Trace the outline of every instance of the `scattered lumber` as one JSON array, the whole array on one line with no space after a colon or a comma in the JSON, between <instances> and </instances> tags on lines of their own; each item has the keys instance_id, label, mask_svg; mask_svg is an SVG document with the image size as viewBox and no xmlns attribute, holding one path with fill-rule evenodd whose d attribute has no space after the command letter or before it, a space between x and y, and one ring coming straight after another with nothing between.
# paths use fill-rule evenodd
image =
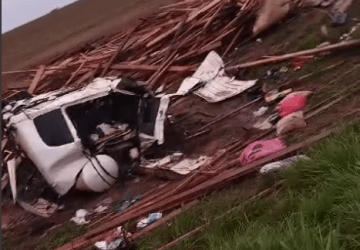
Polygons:
<instances>
[{"instance_id":1,"label":"scattered lumber","mask_svg":"<svg viewBox=\"0 0 360 250\"><path fill-rule=\"evenodd\" d=\"M307 50L278 56L274 56L270 58L256 61L252 62L244 63L232 66L227 67L226 70L245 69L245 68L258 67L263 66L269 64L281 63L290 59L293 59L298 57L305 56L313 55L325 52L336 51L334 50L347 49L353 47L360 47L360 39L357 39L353 40L330 45L324 47Z\"/></svg>"},{"instance_id":2,"label":"scattered lumber","mask_svg":"<svg viewBox=\"0 0 360 250\"><path fill-rule=\"evenodd\" d=\"M23 75L30 94L40 94L61 88L69 91L85 86L96 76L104 76L123 75L141 81L147 82L149 90L155 90L161 84L166 88L174 84L172 79L183 79L188 75L192 75L209 51L216 50L225 56L229 55L236 44L251 38L253 20L257 18L257 13L263 1L251 0L180 0L179 2L161 8L158 13L143 20L142 24L131 30L121 32L95 46L91 46L81 51L74 51L69 54L60 56L47 65L41 65L36 69L3 72L2 75L16 74ZM329 135L331 131L326 131L288 148L276 154L262 159L246 166L240 166L240 161L231 157L233 152L239 152L250 142L237 141L228 146L206 166L200 170L196 171L181 183L171 183L151 193L121 214L115 214L94 224L97 225L85 235L57 249L59 250L83 249L110 235L112 230L129 221L137 219L156 211L167 212L173 209L177 209L160 220L141 231L134 234L134 238L139 238L155 229L196 204L198 198L226 185L239 178L254 173L263 165L287 156ZM324 52L339 50L360 46L360 40L353 40L327 46L269 58L226 67L226 70L242 69L278 63L295 58L314 55ZM259 98L226 114L219 116L187 138L189 140L210 131L209 127L220 122L261 99ZM334 101L315 111L307 117L312 116L338 102L345 97L340 97ZM98 142L99 144L122 136L123 133L109 135ZM171 245L200 231L200 227L183 236ZM65 79L62 86L50 84L52 79ZM267 131L253 140L257 140L274 132ZM6 92L6 97L11 96L10 92ZM351 0L341 1L347 4Z\"/></svg>"},{"instance_id":3,"label":"scattered lumber","mask_svg":"<svg viewBox=\"0 0 360 250\"><path fill-rule=\"evenodd\" d=\"M284 158L292 154L305 147L307 147L316 142L330 135L332 131L326 131L297 144L293 145L282 151L245 166L239 168L241 162L237 159L230 163L235 165L235 167L224 171L209 179L200 183L196 183L193 187L179 193L175 194L168 192L168 189L156 198L151 199L151 202L146 203L136 207L118 216L114 217L105 226L100 226L95 230L91 231L84 236L79 238L74 241L59 248L56 250L78 249L82 249L89 246L97 239L101 239L107 236L111 230L127 222L141 217L155 211L167 211L175 208L182 204L190 202L214 190L222 187L237 179L255 172L265 164Z\"/></svg>"},{"instance_id":4,"label":"scattered lumber","mask_svg":"<svg viewBox=\"0 0 360 250\"><path fill-rule=\"evenodd\" d=\"M45 65L41 65L36 73L36 74L28 90L29 93L32 94L33 94L41 79L41 78L43 75L45 69Z\"/></svg>"},{"instance_id":5,"label":"scattered lumber","mask_svg":"<svg viewBox=\"0 0 360 250\"><path fill-rule=\"evenodd\" d=\"M262 98L263 97L259 97L252 101L230 112L226 114L216 118L211 122L204 126L199 129L199 131L202 131L219 122L233 115L238 112L254 103L255 103L261 100Z\"/></svg>"},{"instance_id":6,"label":"scattered lumber","mask_svg":"<svg viewBox=\"0 0 360 250\"><path fill-rule=\"evenodd\" d=\"M247 25L247 21L255 18L260 5L260 1L232 0L215 0L187 1L181 0L177 3L161 8L159 12L145 19L135 28L128 31L123 31L107 39L102 40L94 44L87 44L83 50L74 51L61 55L47 65L43 65L37 69L3 72L3 75L10 74L18 74L25 79L30 79L29 93L36 94L41 94L61 88L76 88L86 86L94 76L124 75L135 80L148 82L148 89L155 90L160 84L165 86L172 84L170 75L178 74L180 80L193 73L209 51L213 50L226 51L228 55L234 44L244 36L248 36L252 25ZM62 86L51 84L51 80L67 78ZM176 56L170 59L175 50Z\"/></svg>"}]
</instances>

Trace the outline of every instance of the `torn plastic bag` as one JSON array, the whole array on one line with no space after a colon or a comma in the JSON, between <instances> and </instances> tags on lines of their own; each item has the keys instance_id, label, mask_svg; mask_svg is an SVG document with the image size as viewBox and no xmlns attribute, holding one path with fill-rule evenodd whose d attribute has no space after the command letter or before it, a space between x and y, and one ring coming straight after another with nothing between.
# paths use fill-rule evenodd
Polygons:
<instances>
[{"instance_id":1,"label":"torn plastic bag","mask_svg":"<svg viewBox=\"0 0 360 250\"><path fill-rule=\"evenodd\" d=\"M174 155L169 155L161 159L154 161L148 163L144 162L141 167L146 170L147 169L151 169L152 173L162 177L168 176L166 177L172 178L186 175L195 170L206 164L212 158L204 156L200 156L199 158L191 159L187 158L179 161L181 157L177 154L176 155L172 154Z\"/></svg>"},{"instance_id":2,"label":"torn plastic bag","mask_svg":"<svg viewBox=\"0 0 360 250\"><path fill-rule=\"evenodd\" d=\"M292 89L288 89L280 92L278 90L274 90L266 93L265 96L265 101L270 104L281 98L285 97L287 95L292 92Z\"/></svg>"},{"instance_id":3,"label":"torn plastic bag","mask_svg":"<svg viewBox=\"0 0 360 250\"><path fill-rule=\"evenodd\" d=\"M259 110L253 112L253 115L256 117L261 116L266 113L266 112L268 109L268 107L264 107L264 106L260 108L259 109Z\"/></svg>"},{"instance_id":4,"label":"torn plastic bag","mask_svg":"<svg viewBox=\"0 0 360 250\"><path fill-rule=\"evenodd\" d=\"M148 214L150 215L146 218L142 219L138 222L137 227L139 229L141 229L149 225L162 218L162 213L151 213L153 214Z\"/></svg>"},{"instance_id":5,"label":"torn plastic bag","mask_svg":"<svg viewBox=\"0 0 360 250\"><path fill-rule=\"evenodd\" d=\"M86 220L86 216L89 214L87 210L83 209L80 209L76 211L76 213L75 217L71 218L70 221L72 221L78 225L83 225L88 223L91 222Z\"/></svg>"},{"instance_id":6,"label":"torn plastic bag","mask_svg":"<svg viewBox=\"0 0 360 250\"><path fill-rule=\"evenodd\" d=\"M107 238L103 241L96 242L94 245L99 249L104 250L115 250L126 249L130 249L130 245L132 244L131 234L123 229L123 227L118 227L112 234L112 235Z\"/></svg>"},{"instance_id":7,"label":"torn plastic bag","mask_svg":"<svg viewBox=\"0 0 360 250\"><path fill-rule=\"evenodd\" d=\"M213 103L222 101L229 98L237 95L255 85L258 80L254 80L242 81L236 80L225 75L224 67L224 63L222 59L215 51L211 51L207 56L200 66L192 76L185 79L182 83L176 94L177 95L185 95L199 86L199 84L203 84L203 86L193 92L195 94L209 102Z\"/></svg>"},{"instance_id":8,"label":"torn plastic bag","mask_svg":"<svg viewBox=\"0 0 360 250\"><path fill-rule=\"evenodd\" d=\"M293 156L280 161L278 161L267 164L260 169L260 173L262 174L266 174L268 173L277 171L281 169L288 168L294 165L295 162L299 159L304 159L309 160L310 158L304 155L301 155L297 156Z\"/></svg>"},{"instance_id":9,"label":"torn plastic bag","mask_svg":"<svg viewBox=\"0 0 360 250\"><path fill-rule=\"evenodd\" d=\"M267 130L272 128L273 126L274 125L270 123L269 118L268 118L264 120L261 120L257 122L253 125L254 128L262 130Z\"/></svg>"},{"instance_id":10,"label":"torn plastic bag","mask_svg":"<svg viewBox=\"0 0 360 250\"><path fill-rule=\"evenodd\" d=\"M294 92L288 95L278 104L278 108L281 116L284 117L294 112L299 111L304 109L307 104L309 99L311 96L313 92L309 91L297 91L299 92Z\"/></svg>"},{"instance_id":11,"label":"torn plastic bag","mask_svg":"<svg viewBox=\"0 0 360 250\"><path fill-rule=\"evenodd\" d=\"M245 148L240 157L240 161L243 166L249 164L267 156L271 155L282 150L286 149L286 146L280 138L275 138L275 139L259 141L254 142L250 144Z\"/></svg>"},{"instance_id":12,"label":"torn plastic bag","mask_svg":"<svg viewBox=\"0 0 360 250\"><path fill-rule=\"evenodd\" d=\"M284 135L305 127L306 127L306 123L304 118L303 111L298 111L286 116L279 121L276 126L276 133L279 135Z\"/></svg>"}]
</instances>

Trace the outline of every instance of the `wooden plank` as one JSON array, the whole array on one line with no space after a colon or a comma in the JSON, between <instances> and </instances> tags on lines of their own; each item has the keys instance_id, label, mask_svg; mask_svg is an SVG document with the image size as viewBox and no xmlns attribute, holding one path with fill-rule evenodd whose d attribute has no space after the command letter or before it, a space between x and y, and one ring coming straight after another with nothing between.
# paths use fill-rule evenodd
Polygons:
<instances>
[{"instance_id":1,"label":"wooden plank","mask_svg":"<svg viewBox=\"0 0 360 250\"><path fill-rule=\"evenodd\" d=\"M8 143L8 139L6 138L2 140L1 145L1 152L3 152L3 151L7 145Z\"/></svg>"},{"instance_id":2,"label":"wooden plank","mask_svg":"<svg viewBox=\"0 0 360 250\"><path fill-rule=\"evenodd\" d=\"M66 69L67 65L73 60L73 57L70 57L68 58L63 61L58 65L57 66L53 66L47 67L48 70L43 74L46 76L48 76L53 74L57 71L59 70Z\"/></svg>"},{"instance_id":3,"label":"wooden plank","mask_svg":"<svg viewBox=\"0 0 360 250\"><path fill-rule=\"evenodd\" d=\"M146 44L147 49L148 48L161 41L177 31L180 26L181 26L183 22L181 20L178 24L166 32L159 36L153 40Z\"/></svg>"},{"instance_id":4,"label":"wooden plank","mask_svg":"<svg viewBox=\"0 0 360 250\"><path fill-rule=\"evenodd\" d=\"M114 53L111 58L107 63L104 68L100 76L104 76L106 74L110 67L112 65L116 58L122 51L124 47L134 32L135 32L136 28L133 29L133 30L129 32L127 36L123 42L123 43L120 44L117 49Z\"/></svg>"},{"instance_id":5,"label":"wooden plank","mask_svg":"<svg viewBox=\"0 0 360 250\"><path fill-rule=\"evenodd\" d=\"M220 185L226 184L230 181L251 173L255 171L259 168L268 163L277 160L294 152L298 150L330 135L330 131L326 131L316 136L310 138L302 142L295 145L291 146L286 149L282 151L245 166L234 170L228 170L209 180L193 188L182 193L168 198L145 209L142 213L146 214L150 211L161 209L161 207L171 203L178 202L182 200L187 197L197 197L205 192L212 190ZM110 223L116 224L116 220ZM238 165L241 165L237 158Z\"/></svg>"},{"instance_id":6,"label":"wooden plank","mask_svg":"<svg viewBox=\"0 0 360 250\"><path fill-rule=\"evenodd\" d=\"M75 85L81 84L85 82L89 79L90 79L93 74L93 71L90 71L88 72L76 81L74 84Z\"/></svg>"},{"instance_id":7,"label":"wooden plank","mask_svg":"<svg viewBox=\"0 0 360 250\"><path fill-rule=\"evenodd\" d=\"M198 131L202 131L219 122L233 115L238 112L254 103L258 102L258 101L262 100L262 97L260 97L256 99L250 102L249 102L242 106L226 114L216 118L211 122L205 125L199 129L198 130Z\"/></svg>"},{"instance_id":8,"label":"wooden plank","mask_svg":"<svg viewBox=\"0 0 360 250\"><path fill-rule=\"evenodd\" d=\"M313 55L318 54L324 52L339 50L354 47L360 47L360 39L356 39L354 40L349 41L345 42L342 42L335 44L319 48L312 49L298 52L287 54L279 56L275 56L271 58L265 59L260 60L252 62L239 64L237 65L226 67L226 70L244 69L247 68L258 67L266 65L271 64L281 63L290 59L296 58L302 56Z\"/></svg>"},{"instance_id":9,"label":"wooden plank","mask_svg":"<svg viewBox=\"0 0 360 250\"><path fill-rule=\"evenodd\" d=\"M156 84L159 79L171 65L174 61L176 58L176 51L164 62L163 66L160 67L158 72L155 72L151 79L148 83L148 85L149 89L153 89L156 88L157 85Z\"/></svg>"},{"instance_id":10,"label":"wooden plank","mask_svg":"<svg viewBox=\"0 0 360 250\"><path fill-rule=\"evenodd\" d=\"M145 65L127 64L114 64L116 65L112 65L110 68L114 70L131 70L150 71L156 71L158 70L160 66L152 65ZM170 66L167 70L167 71L174 72L193 72L197 70L198 65L192 65L188 66Z\"/></svg>"},{"instance_id":11,"label":"wooden plank","mask_svg":"<svg viewBox=\"0 0 360 250\"><path fill-rule=\"evenodd\" d=\"M200 49L195 51L191 51L177 58L175 61L178 61L192 57L200 55L214 49L221 47L222 44L221 41L219 41L215 43L212 43Z\"/></svg>"},{"instance_id":12,"label":"wooden plank","mask_svg":"<svg viewBox=\"0 0 360 250\"><path fill-rule=\"evenodd\" d=\"M160 28L156 28L154 29L150 32L144 36L140 38L137 42L137 44L140 44L147 40L154 35L159 31L162 29Z\"/></svg>"},{"instance_id":13,"label":"wooden plank","mask_svg":"<svg viewBox=\"0 0 360 250\"><path fill-rule=\"evenodd\" d=\"M15 71L7 71L0 73L3 75L15 74L26 73L36 72L39 70L19 70Z\"/></svg>"},{"instance_id":14,"label":"wooden plank","mask_svg":"<svg viewBox=\"0 0 360 250\"><path fill-rule=\"evenodd\" d=\"M207 222L206 224L198 227L192 230L176 239L161 247L156 250L166 250L170 249L175 246L179 244L179 243L185 239L190 237L193 236L197 235L201 230L203 228L207 225L209 224Z\"/></svg>"},{"instance_id":15,"label":"wooden plank","mask_svg":"<svg viewBox=\"0 0 360 250\"><path fill-rule=\"evenodd\" d=\"M28 90L29 93L32 94L33 94L38 84L41 79L44 72L46 66L45 65L41 65L36 73L34 78Z\"/></svg>"},{"instance_id":16,"label":"wooden plank","mask_svg":"<svg viewBox=\"0 0 360 250\"><path fill-rule=\"evenodd\" d=\"M240 35L243 30L243 27L241 27L232 40L230 44L229 44L222 57L224 58L227 54L232 48L234 44Z\"/></svg>"},{"instance_id":17,"label":"wooden plank","mask_svg":"<svg viewBox=\"0 0 360 250\"><path fill-rule=\"evenodd\" d=\"M157 249L160 250L165 250L170 249L175 246L185 239L195 235L199 233L202 229L211 224L211 222L210 221L192 230L176 239L172 241L160 248ZM279 186L283 184L280 182L271 187L255 195L249 199L245 201L245 204L250 202L254 200L255 199L263 197L269 194L275 190L279 188ZM243 202L242 204L234 207L222 214L214 218L212 221L215 221L232 212L239 208L244 206Z\"/></svg>"},{"instance_id":18,"label":"wooden plank","mask_svg":"<svg viewBox=\"0 0 360 250\"><path fill-rule=\"evenodd\" d=\"M329 103L314 111L309 114L308 113L305 117L305 119L308 119L315 115L316 115L326 109L339 102L345 98L345 96L342 96Z\"/></svg>"},{"instance_id":19,"label":"wooden plank","mask_svg":"<svg viewBox=\"0 0 360 250\"><path fill-rule=\"evenodd\" d=\"M212 1L208 4L200 9L196 10L189 14L189 16L186 21L187 22L189 22L193 20L199 16L201 14L207 11L217 4L223 0L214 0Z\"/></svg>"},{"instance_id":20,"label":"wooden plank","mask_svg":"<svg viewBox=\"0 0 360 250\"><path fill-rule=\"evenodd\" d=\"M226 2L222 2L222 4L221 2L218 8L215 12L207 21L203 29L203 32L206 31L215 18L223 7L225 3Z\"/></svg>"},{"instance_id":21,"label":"wooden plank","mask_svg":"<svg viewBox=\"0 0 360 250\"><path fill-rule=\"evenodd\" d=\"M77 75L81 69L82 69L85 64L86 64L87 60L85 60L76 71L75 71L64 85L63 88L66 88Z\"/></svg>"}]
</instances>

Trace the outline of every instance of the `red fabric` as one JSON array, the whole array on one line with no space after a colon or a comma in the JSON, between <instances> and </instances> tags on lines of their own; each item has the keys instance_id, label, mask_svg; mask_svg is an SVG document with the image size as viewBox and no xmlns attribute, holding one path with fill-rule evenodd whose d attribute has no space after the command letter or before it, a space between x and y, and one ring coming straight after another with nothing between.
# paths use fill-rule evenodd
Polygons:
<instances>
[{"instance_id":1,"label":"red fabric","mask_svg":"<svg viewBox=\"0 0 360 250\"><path fill-rule=\"evenodd\" d=\"M286 146L280 138L276 138L274 139L261 141L257 141L250 144L245 148L240 157L240 161L243 166L256 161L260 159L273 154L282 150L286 148Z\"/></svg>"},{"instance_id":2,"label":"red fabric","mask_svg":"<svg viewBox=\"0 0 360 250\"><path fill-rule=\"evenodd\" d=\"M294 95L296 96L289 97L284 100L281 104L279 110L280 110L280 114L283 118L284 117L290 114L304 109L307 103L307 97L306 97L302 95Z\"/></svg>"}]
</instances>

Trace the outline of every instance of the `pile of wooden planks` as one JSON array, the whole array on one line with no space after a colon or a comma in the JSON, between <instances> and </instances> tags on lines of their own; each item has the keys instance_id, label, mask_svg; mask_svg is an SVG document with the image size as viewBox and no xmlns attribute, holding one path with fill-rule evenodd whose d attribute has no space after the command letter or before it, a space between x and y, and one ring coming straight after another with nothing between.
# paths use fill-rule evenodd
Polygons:
<instances>
[{"instance_id":1,"label":"pile of wooden planks","mask_svg":"<svg viewBox=\"0 0 360 250\"><path fill-rule=\"evenodd\" d=\"M84 47L79 51L58 59L48 65L41 65L38 69L23 71L3 72L3 75L10 74L21 74L29 86L28 92L35 95L61 88L78 88L83 86L93 78L99 76L126 76L137 80L146 81L149 89L153 90L162 85L168 86L173 82L193 73L209 51L214 50L227 53L236 45L236 41L240 41L247 36L251 36L251 24L254 20L260 4L259 0L183 0L174 4L163 7L159 12L143 20L141 24L131 30L124 31L114 36L107 41ZM9 90L4 96L12 95L15 90Z\"/></svg>"}]
</instances>

